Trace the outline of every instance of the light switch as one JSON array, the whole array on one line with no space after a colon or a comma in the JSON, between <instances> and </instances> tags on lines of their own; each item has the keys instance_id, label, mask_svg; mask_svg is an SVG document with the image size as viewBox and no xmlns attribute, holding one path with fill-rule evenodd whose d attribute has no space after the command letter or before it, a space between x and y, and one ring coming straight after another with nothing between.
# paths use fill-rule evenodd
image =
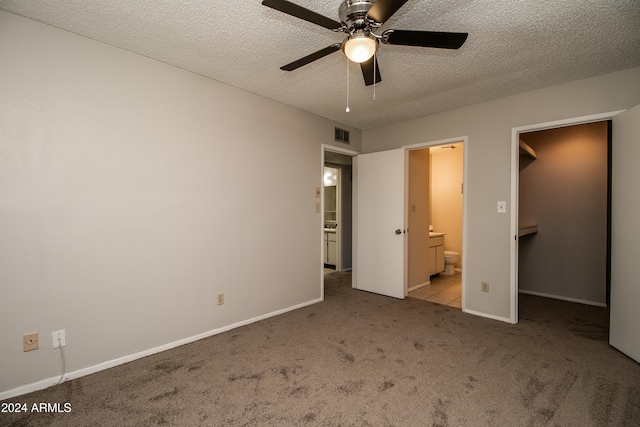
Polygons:
<instances>
[{"instance_id":1,"label":"light switch","mask_svg":"<svg viewBox=\"0 0 640 427\"><path fill-rule=\"evenodd\" d=\"M497 206L497 212L500 213L506 213L506 202L504 201L498 201Z\"/></svg>"}]
</instances>

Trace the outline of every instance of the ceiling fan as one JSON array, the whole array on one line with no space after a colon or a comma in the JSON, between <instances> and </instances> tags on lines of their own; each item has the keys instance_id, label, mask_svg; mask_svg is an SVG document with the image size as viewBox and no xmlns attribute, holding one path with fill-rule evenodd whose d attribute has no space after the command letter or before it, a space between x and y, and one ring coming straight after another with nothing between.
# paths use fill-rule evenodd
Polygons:
<instances>
[{"instance_id":1,"label":"ceiling fan","mask_svg":"<svg viewBox=\"0 0 640 427\"><path fill-rule=\"evenodd\" d=\"M281 67L284 71L292 71L339 50L343 50L348 59L354 62L360 63L366 86L380 82L381 78L375 55L380 42L384 44L413 46L450 49L459 49L467 39L468 33L462 33L388 29L378 35L374 32L380 27L409 0L346 0L340 5L339 12L340 22L334 20L286 0L262 0L263 5L334 31L348 34L343 42L334 44Z\"/></svg>"}]
</instances>

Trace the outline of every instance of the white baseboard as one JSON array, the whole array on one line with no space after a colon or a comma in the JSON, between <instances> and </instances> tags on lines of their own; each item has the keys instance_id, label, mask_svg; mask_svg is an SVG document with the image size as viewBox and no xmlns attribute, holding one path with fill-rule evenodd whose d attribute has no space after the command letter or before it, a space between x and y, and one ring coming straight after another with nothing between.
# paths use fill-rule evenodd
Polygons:
<instances>
[{"instance_id":1,"label":"white baseboard","mask_svg":"<svg viewBox=\"0 0 640 427\"><path fill-rule=\"evenodd\" d=\"M291 311L321 302L323 299L316 299L307 302L252 318L186 338L140 352L104 362L96 365L80 369L69 373L65 373L63 382L69 380L78 378L104 370L136 360L151 355L165 351L234 329ZM53 386L60 380L60 375L56 375L36 382L25 385L6 391L0 393L0 401L4 400Z\"/></svg>"},{"instance_id":2,"label":"white baseboard","mask_svg":"<svg viewBox=\"0 0 640 427\"><path fill-rule=\"evenodd\" d=\"M419 289L431 284L431 283L432 282L428 281L421 284L417 285L416 285L412 287L407 290L407 293L412 292Z\"/></svg>"},{"instance_id":3,"label":"white baseboard","mask_svg":"<svg viewBox=\"0 0 640 427\"><path fill-rule=\"evenodd\" d=\"M606 307L606 303L602 303L585 300L566 297L555 295L537 292L519 289L519 293L537 296L566 301L571 302L594 306L602 307Z\"/></svg>"}]
</instances>

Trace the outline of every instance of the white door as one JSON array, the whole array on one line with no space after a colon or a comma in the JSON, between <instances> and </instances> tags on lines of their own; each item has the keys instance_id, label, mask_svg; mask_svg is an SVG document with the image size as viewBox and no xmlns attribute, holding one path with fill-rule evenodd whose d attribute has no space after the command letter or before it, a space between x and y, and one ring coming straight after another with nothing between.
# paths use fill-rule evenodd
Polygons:
<instances>
[{"instance_id":1,"label":"white door","mask_svg":"<svg viewBox=\"0 0 640 427\"><path fill-rule=\"evenodd\" d=\"M355 261L353 269L353 286L358 289L403 299L405 294L405 149L397 149L382 152L360 155L354 158L354 166L355 196L354 200L355 222L354 234L355 246Z\"/></svg>"},{"instance_id":2,"label":"white door","mask_svg":"<svg viewBox=\"0 0 640 427\"><path fill-rule=\"evenodd\" d=\"M640 363L640 311L637 306L640 301L640 282L638 278L638 253L640 253L640 230L638 216L640 209L640 193L637 188L640 177L640 105L613 117L612 130L612 236L611 261L610 335L610 344Z\"/></svg>"}]
</instances>

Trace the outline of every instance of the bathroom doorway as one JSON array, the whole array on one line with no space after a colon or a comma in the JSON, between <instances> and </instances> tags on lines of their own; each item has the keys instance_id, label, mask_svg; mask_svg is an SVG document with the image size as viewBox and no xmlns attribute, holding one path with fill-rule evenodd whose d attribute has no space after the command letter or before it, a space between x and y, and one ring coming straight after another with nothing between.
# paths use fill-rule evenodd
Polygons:
<instances>
[{"instance_id":1,"label":"bathroom doorway","mask_svg":"<svg viewBox=\"0 0 640 427\"><path fill-rule=\"evenodd\" d=\"M407 280L408 296L462 309L462 290L464 187L464 142L458 140L410 150L408 156L408 202L407 211L409 232L408 237L408 253Z\"/></svg>"}]
</instances>

